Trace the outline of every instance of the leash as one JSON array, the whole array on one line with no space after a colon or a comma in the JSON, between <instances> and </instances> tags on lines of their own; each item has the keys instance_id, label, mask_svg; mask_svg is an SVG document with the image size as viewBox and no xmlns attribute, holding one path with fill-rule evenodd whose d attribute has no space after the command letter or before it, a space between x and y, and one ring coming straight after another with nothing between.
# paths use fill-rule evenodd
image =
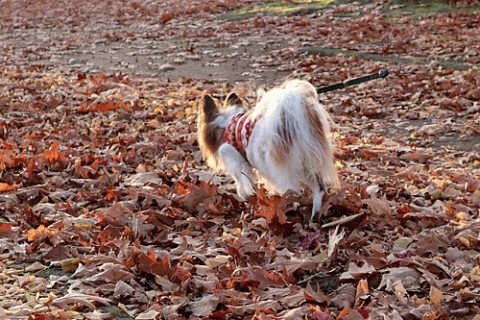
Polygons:
<instances>
[{"instance_id":1,"label":"leash","mask_svg":"<svg viewBox=\"0 0 480 320\"><path fill-rule=\"evenodd\" d=\"M246 151L242 139L245 138L247 144L248 144L255 122L249 122L245 116L245 112L243 112L234 116L225 129L223 136L223 142L232 145L246 160ZM317 93L322 93L344 88L350 86L377 79L387 77L389 73L388 69L383 69L375 73L357 78L319 88L317 89ZM242 137L242 130L246 120L247 121L245 133L245 137Z\"/></svg>"},{"instance_id":2,"label":"leash","mask_svg":"<svg viewBox=\"0 0 480 320\"><path fill-rule=\"evenodd\" d=\"M350 86L355 85L373 80L381 78L385 78L389 75L389 71L387 69L383 69L375 73L357 78L334 84L323 87L317 89L317 93L323 93L339 89L342 89Z\"/></svg>"}]
</instances>

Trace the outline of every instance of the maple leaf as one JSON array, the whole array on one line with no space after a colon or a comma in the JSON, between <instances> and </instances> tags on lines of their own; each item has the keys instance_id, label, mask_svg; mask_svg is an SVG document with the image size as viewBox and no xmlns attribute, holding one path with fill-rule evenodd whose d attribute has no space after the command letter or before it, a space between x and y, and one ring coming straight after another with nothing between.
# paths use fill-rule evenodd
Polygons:
<instances>
[{"instance_id":1,"label":"maple leaf","mask_svg":"<svg viewBox=\"0 0 480 320\"><path fill-rule=\"evenodd\" d=\"M7 192L16 190L18 187L18 185L14 184L1 183L0 181L0 192Z\"/></svg>"},{"instance_id":2,"label":"maple leaf","mask_svg":"<svg viewBox=\"0 0 480 320\"><path fill-rule=\"evenodd\" d=\"M54 246L48 253L44 255L44 259L46 259L52 261L59 261L64 260L71 257L72 256L71 249L67 246L61 244L57 244L59 245Z\"/></svg>"},{"instance_id":3,"label":"maple leaf","mask_svg":"<svg viewBox=\"0 0 480 320\"><path fill-rule=\"evenodd\" d=\"M365 203L370 206L375 215L381 216L390 217L392 213L391 207L385 196L381 199L371 196L370 199L364 200L363 199L363 203Z\"/></svg>"},{"instance_id":4,"label":"maple leaf","mask_svg":"<svg viewBox=\"0 0 480 320\"><path fill-rule=\"evenodd\" d=\"M213 313L219 303L221 299L217 296L212 294L213 295L206 295L200 299L190 303L189 305L194 315L204 317L208 316Z\"/></svg>"},{"instance_id":5,"label":"maple leaf","mask_svg":"<svg viewBox=\"0 0 480 320\"><path fill-rule=\"evenodd\" d=\"M113 263L105 263L98 268L102 271L89 278L88 280L98 284L99 281L103 282L107 282L116 283L121 280L128 280L134 278L134 275L122 265Z\"/></svg>"},{"instance_id":6,"label":"maple leaf","mask_svg":"<svg viewBox=\"0 0 480 320\"><path fill-rule=\"evenodd\" d=\"M15 232L12 227L12 224L10 223L6 223L0 222L0 238L3 237L12 237L15 233Z\"/></svg>"},{"instance_id":7,"label":"maple leaf","mask_svg":"<svg viewBox=\"0 0 480 320\"><path fill-rule=\"evenodd\" d=\"M138 266L141 271L154 274L161 276L172 276L175 272L176 269L171 267L170 259L167 255L163 256L159 261L154 253L151 249L147 255L142 252L138 253Z\"/></svg>"},{"instance_id":8,"label":"maple leaf","mask_svg":"<svg viewBox=\"0 0 480 320\"><path fill-rule=\"evenodd\" d=\"M115 284L114 295L117 298L122 298L133 295L135 291L135 289L131 286L122 280L120 280Z\"/></svg>"},{"instance_id":9,"label":"maple leaf","mask_svg":"<svg viewBox=\"0 0 480 320\"><path fill-rule=\"evenodd\" d=\"M348 271L344 272L341 276L341 279L358 279L362 277L367 274L367 275L372 273L376 271L376 270L373 266L368 264L369 263L365 263L360 267L355 264L355 263L351 262L348 267Z\"/></svg>"},{"instance_id":10,"label":"maple leaf","mask_svg":"<svg viewBox=\"0 0 480 320\"><path fill-rule=\"evenodd\" d=\"M197 185L190 186L190 190L186 192L186 194L182 200L183 204L190 210L198 209L200 205L207 201L218 194L218 187L212 184L208 184L207 182L202 181Z\"/></svg>"},{"instance_id":11,"label":"maple leaf","mask_svg":"<svg viewBox=\"0 0 480 320\"><path fill-rule=\"evenodd\" d=\"M431 286L430 289L430 295L429 293L431 303L439 307L443 299L443 292L437 288L433 286Z\"/></svg>"},{"instance_id":12,"label":"maple leaf","mask_svg":"<svg viewBox=\"0 0 480 320\"><path fill-rule=\"evenodd\" d=\"M101 112L99 113L104 113L117 110L125 110L129 111L132 108L130 104L121 102L121 101L112 100L108 100L106 101L100 101L93 104L89 105L82 103L77 110L77 112L83 114Z\"/></svg>"},{"instance_id":13,"label":"maple leaf","mask_svg":"<svg viewBox=\"0 0 480 320\"><path fill-rule=\"evenodd\" d=\"M350 320L361 320L369 318L367 313L367 318L364 318L364 316L356 310L351 308L347 306L342 309L342 310L339 314L337 318L337 319Z\"/></svg>"},{"instance_id":14,"label":"maple leaf","mask_svg":"<svg viewBox=\"0 0 480 320\"><path fill-rule=\"evenodd\" d=\"M64 153L60 151L59 150L59 144L56 140L55 142L53 142L49 149L44 151L43 155L48 164L49 164L53 167L52 168L58 171L62 169L66 161L66 157Z\"/></svg>"},{"instance_id":15,"label":"maple leaf","mask_svg":"<svg viewBox=\"0 0 480 320\"><path fill-rule=\"evenodd\" d=\"M41 225L37 227L39 228L33 229L33 228L28 230L27 233L26 237L27 241L35 241L39 242L44 240L45 239L50 235L50 231L46 229L44 225Z\"/></svg>"},{"instance_id":16,"label":"maple leaf","mask_svg":"<svg viewBox=\"0 0 480 320\"><path fill-rule=\"evenodd\" d=\"M319 289L315 292L312 287L309 283L303 293L305 297L306 301L311 302L322 303L326 303L324 302L330 303L330 298L324 293Z\"/></svg>"},{"instance_id":17,"label":"maple leaf","mask_svg":"<svg viewBox=\"0 0 480 320\"><path fill-rule=\"evenodd\" d=\"M261 217L265 218L268 224L277 223L281 225L285 225L288 221L286 214L289 211L295 208L295 202L296 198L293 193L287 193L281 196L277 195L268 195L267 191L263 188L259 188L257 192L255 199L250 200L250 204L255 207L255 216Z\"/></svg>"},{"instance_id":18,"label":"maple leaf","mask_svg":"<svg viewBox=\"0 0 480 320\"><path fill-rule=\"evenodd\" d=\"M172 282L177 283L183 283L188 279L192 278L192 275L189 269L179 264L177 264L174 271L171 275L171 278Z\"/></svg>"},{"instance_id":19,"label":"maple leaf","mask_svg":"<svg viewBox=\"0 0 480 320\"><path fill-rule=\"evenodd\" d=\"M6 170L8 168L13 166L14 164L14 159L13 155L11 151L1 151L4 153L0 154L0 171Z\"/></svg>"},{"instance_id":20,"label":"maple leaf","mask_svg":"<svg viewBox=\"0 0 480 320\"><path fill-rule=\"evenodd\" d=\"M270 287L283 287L287 285L292 279L276 272L266 270L260 267L251 267L247 268L239 268L234 271L234 274L239 273L243 274L243 280L244 282L253 284L254 286L258 286L259 289L264 289Z\"/></svg>"}]
</instances>

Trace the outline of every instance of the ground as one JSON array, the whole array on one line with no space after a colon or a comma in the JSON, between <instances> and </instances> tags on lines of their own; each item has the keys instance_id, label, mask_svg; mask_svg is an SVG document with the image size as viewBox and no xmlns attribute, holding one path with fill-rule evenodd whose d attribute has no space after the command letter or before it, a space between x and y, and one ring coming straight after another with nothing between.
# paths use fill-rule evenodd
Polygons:
<instances>
[{"instance_id":1,"label":"ground","mask_svg":"<svg viewBox=\"0 0 480 320\"><path fill-rule=\"evenodd\" d=\"M66 1L0 0L0 240L0 318L9 319L390 319L478 319L480 299L480 106L480 47L478 41L480 6L476 1L234 1L196 0ZM310 223L311 194L271 196L262 191L247 202L240 201L230 178L210 172L200 156L195 136L197 99L207 92L220 99L233 90L253 106L258 86L272 87L288 78L305 78L318 87L375 72L383 68L390 69L390 77L321 95L320 99L333 117L336 166L342 183L341 190L325 199L322 221Z\"/></svg>"}]
</instances>

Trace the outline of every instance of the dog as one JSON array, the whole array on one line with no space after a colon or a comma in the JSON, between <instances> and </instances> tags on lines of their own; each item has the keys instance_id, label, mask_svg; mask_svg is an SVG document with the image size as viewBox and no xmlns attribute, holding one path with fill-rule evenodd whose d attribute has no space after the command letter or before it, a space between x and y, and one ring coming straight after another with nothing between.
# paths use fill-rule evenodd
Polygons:
<instances>
[{"instance_id":1,"label":"dog","mask_svg":"<svg viewBox=\"0 0 480 320\"><path fill-rule=\"evenodd\" d=\"M272 193L282 194L289 190L300 192L307 187L313 193L313 206L310 220L313 221L321 210L324 193L332 193L340 186L334 163L331 141L330 118L326 110L319 102L315 87L305 80L290 80L268 91L258 89L256 105L250 109L245 108L240 98L234 93L230 93L225 100L223 107L209 95L204 95L200 101L197 122L198 129L197 138L201 152L208 165L216 171L223 171L232 176L235 182L238 195L244 199L255 194L255 185L258 176L265 185L266 189Z\"/></svg>"}]
</instances>

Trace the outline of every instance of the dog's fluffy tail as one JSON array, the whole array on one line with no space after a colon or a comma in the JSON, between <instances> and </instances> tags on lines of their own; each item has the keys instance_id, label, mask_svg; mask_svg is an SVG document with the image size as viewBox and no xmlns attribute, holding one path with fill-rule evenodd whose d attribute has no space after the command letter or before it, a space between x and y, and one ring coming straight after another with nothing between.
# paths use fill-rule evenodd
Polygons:
<instances>
[{"instance_id":1,"label":"dog's fluffy tail","mask_svg":"<svg viewBox=\"0 0 480 320\"><path fill-rule=\"evenodd\" d=\"M270 120L268 124L273 135L270 153L274 162L287 170L284 182L280 184L288 187L294 190L302 187L298 185L291 185L296 181L303 181L311 186L318 184L327 192L338 188L339 183L333 159L330 132L329 117L327 112L319 102L315 88L308 82L300 80L294 80L285 83L278 91L272 89L264 98L276 104L277 108L265 108L266 115Z\"/></svg>"}]
</instances>

